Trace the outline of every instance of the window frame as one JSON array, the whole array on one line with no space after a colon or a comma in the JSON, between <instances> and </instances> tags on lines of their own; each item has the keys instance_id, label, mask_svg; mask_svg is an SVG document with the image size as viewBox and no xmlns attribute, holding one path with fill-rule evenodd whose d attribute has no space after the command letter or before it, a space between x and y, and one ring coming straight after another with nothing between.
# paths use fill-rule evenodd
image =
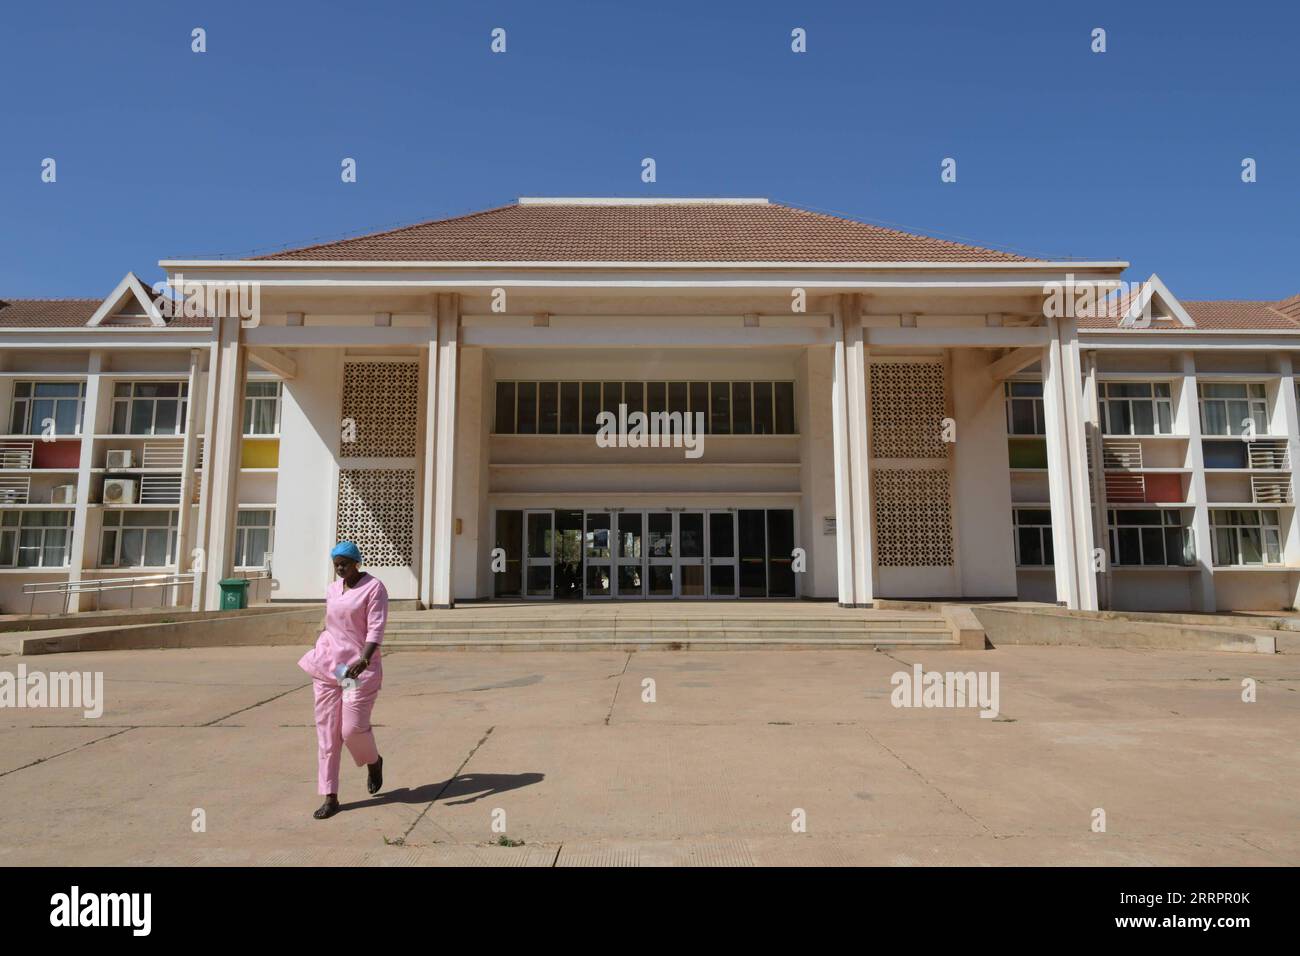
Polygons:
<instances>
[{"instance_id":1,"label":"window frame","mask_svg":"<svg viewBox=\"0 0 1300 956\"><path fill-rule=\"evenodd\" d=\"M799 435L797 399L794 380L652 380L592 381L588 378L577 380L500 379L493 383L492 435L587 435L597 433L591 425L595 418L591 406L594 400L599 405L595 414L606 411L617 414L618 401L611 404L603 396L615 397L629 405L629 411L704 413L704 434L752 437L770 435L795 436ZM558 419L556 429L542 429L542 386L558 388ZM566 385L577 390L577 430L566 430L567 419L564 415ZM741 422L737 431L736 385L743 385L748 399L741 403L748 411L748 422ZM520 406L532 409L537 423L526 430L520 428ZM673 385L684 386L685 408L674 408ZM629 390L639 391L640 401L626 402ZM725 414L714 415L715 397L725 409ZM503 408L502 401L513 403L513 408ZM659 391L662 390L663 408L659 407ZM503 425L509 426L512 430L501 431ZM764 393L765 401L760 402L760 392Z\"/></svg>"},{"instance_id":2,"label":"window frame","mask_svg":"<svg viewBox=\"0 0 1300 956\"><path fill-rule=\"evenodd\" d=\"M1244 381L1198 382L1197 388L1198 408L1202 435L1210 437L1242 437L1241 421L1234 421L1227 411L1230 402L1243 402L1247 404L1249 418L1256 423L1255 437L1269 436L1269 413L1267 387L1263 382ZM1206 412L1208 405L1223 405L1223 417L1228 431L1211 430ZM1246 392L1245 397L1219 396L1207 396L1205 390L1240 385ZM1257 396L1251 394L1256 389L1263 393Z\"/></svg>"},{"instance_id":3,"label":"window frame","mask_svg":"<svg viewBox=\"0 0 1300 956\"><path fill-rule=\"evenodd\" d=\"M1285 562L1284 545L1282 537L1280 511L1270 508L1211 508L1209 514L1212 545L1212 559L1214 567L1281 567ZM1220 531L1226 531L1232 533L1233 547L1239 557L1245 552L1242 543L1244 535L1253 530L1259 531L1261 561L1235 561L1230 563L1223 560L1220 545ZM1218 515L1255 515L1255 521L1239 521L1221 522L1215 519ZM1270 535L1274 540L1277 557L1276 561L1267 560L1270 552L1269 541ZM1265 521L1265 515L1273 515L1273 522Z\"/></svg>"},{"instance_id":4,"label":"window frame","mask_svg":"<svg viewBox=\"0 0 1300 956\"><path fill-rule=\"evenodd\" d=\"M11 434L25 436L39 436L44 434L39 427L33 428L33 413L38 402L48 401L54 403L54 412L50 417L57 423L54 435L72 437L82 435L86 393L86 380L55 380L23 379L14 381L12 387L9 425ZM59 403L76 402L74 430L70 432L61 432L57 430ZM76 385L78 394L74 396L37 396L37 388L50 385ZM18 391L26 385L29 393L20 396ZM13 431L13 426L17 423L21 413L21 428Z\"/></svg>"},{"instance_id":5,"label":"window frame","mask_svg":"<svg viewBox=\"0 0 1300 956\"><path fill-rule=\"evenodd\" d=\"M179 509L150 509L122 508L105 510L100 530L99 568L158 569L178 567L177 540ZM126 531L138 531L142 532L141 551L142 558L147 557L149 532L167 531L165 564L125 564L122 558L122 546ZM165 514L169 516L169 524L127 525L124 517L129 514ZM112 563L105 562L104 555L107 548L107 539L111 534L114 538Z\"/></svg>"},{"instance_id":6,"label":"window frame","mask_svg":"<svg viewBox=\"0 0 1300 956\"><path fill-rule=\"evenodd\" d=\"M241 570L261 569L267 567L266 556L274 554L276 508L241 508L237 511L234 540L234 549L232 555L232 567ZM248 531L267 531L267 545L263 553L262 563L247 563L246 558ZM247 515L263 515L269 516L269 524L241 524L240 521Z\"/></svg>"},{"instance_id":7,"label":"window frame","mask_svg":"<svg viewBox=\"0 0 1300 956\"><path fill-rule=\"evenodd\" d=\"M185 434L189 411L188 381L184 379L162 379L158 380L118 380L113 383L113 393L110 404L110 434L117 436L176 436ZM164 402L178 403L175 428L170 431L157 431L158 405ZM130 430L135 418L135 406L136 402L147 402L152 405L149 431L139 432ZM136 391L142 387L173 384L178 386L178 396L139 396ZM118 408L125 406L124 431L117 430ZM116 394L120 386L127 386L130 394L122 396Z\"/></svg>"},{"instance_id":8,"label":"window frame","mask_svg":"<svg viewBox=\"0 0 1300 956\"><path fill-rule=\"evenodd\" d=\"M1007 435L1019 437L1046 437L1046 421L1042 381L1038 380L1021 378L1004 381L1004 403ZM1035 430L1030 432L1017 430L1013 413L1014 404L1029 401ZM1032 386L1037 388L1037 395L1013 395L1016 386Z\"/></svg>"},{"instance_id":9,"label":"window frame","mask_svg":"<svg viewBox=\"0 0 1300 956\"><path fill-rule=\"evenodd\" d=\"M275 438L280 436L283 383L278 379L259 379L246 380L242 416L243 437ZM268 402L273 404L272 420L273 424L272 430L268 432L255 431L257 424L257 409ZM248 390L253 386L265 386L274 385L274 394L270 396L250 395Z\"/></svg>"},{"instance_id":10,"label":"window frame","mask_svg":"<svg viewBox=\"0 0 1300 956\"><path fill-rule=\"evenodd\" d=\"M1100 392L1098 399L1101 405L1103 436L1132 437L1174 434L1175 418L1172 382L1155 380L1141 382L1104 380L1099 382ZM1136 431L1137 417L1134 413L1134 407L1141 404L1150 405L1153 431ZM1118 430L1112 421L1112 405L1124 405L1128 407L1129 430ZM1146 397L1140 396L1118 395L1112 397L1109 393L1112 387L1119 389L1134 386L1144 386L1150 389L1151 395ZM1161 428L1161 410L1167 415L1168 426L1165 430ZM1156 391L1161 385L1168 391L1165 396L1155 395Z\"/></svg>"},{"instance_id":11,"label":"window frame","mask_svg":"<svg viewBox=\"0 0 1300 956\"><path fill-rule=\"evenodd\" d=\"M0 567L7 568L38 570L68 568L71 562L74 514L73 509L6 509L0 513ZM65 533L62 549L62 564L46 564L47 536L50 531L61 531ZM24 550L33 550L31 545L22 545L23 532L39 532L40 542L34 547L39 556L39 564L20 564L19 557ZM43 523L38 525L28 524L32 516L47 516L54 514L63 514L66 523L60 525ZM6 550L10 552L6 560Z\"/></svg>"},{"instance_id":12,"label":"window frame","mask_svg":"<svg viewBox=\"0 0 1300 956\"><path fill-rule=\"evenodd\" d=\"M1017 568L1054 568L1054 553L1050 507L1013 507L1013 537L1015 564ZM1023 560L1020 537L1021 529L1038 530L1039 550L1044 559L1039 562L1027 562ZM1047 516L1046 523L1021 521L1021 515L1026 512L1044 512Z\"/></svg>"},{"instance_id":13,"label":"window frame","mask_svg":"<svg viewBox=\"0 0 1300 956\"><path fill-rule=\"evenodd\" d=\"M1195 544L1191 526L1183 521L1182 514L1179 509L1143 508L1139 509L1109 509L1107 517L1107 538L1109 546L1108 559L1112 567L1146 567L1179 568L1196 566ZM1138 550L1138 561L1121 560L1123 550L1121 536L1124 531L1135 531ZM1157 562L1146 560L1148 543L1142 531L1159 530L1161 561ZM1169 532L1174 529L1180 532L1180 561L1174 562L1169 561ZM1151 522L1138 523L1133 520L1136 515L1145 513L1158 514L1160 519L1159 523Z\"/></svg>"}]
</instances>

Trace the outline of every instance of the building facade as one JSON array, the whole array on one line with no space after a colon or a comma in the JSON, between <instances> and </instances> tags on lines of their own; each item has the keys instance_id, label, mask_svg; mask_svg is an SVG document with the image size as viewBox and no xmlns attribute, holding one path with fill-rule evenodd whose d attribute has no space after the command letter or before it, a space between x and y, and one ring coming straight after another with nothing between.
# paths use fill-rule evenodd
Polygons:
<instances>
[{"instance_id":1,"label":"building facade","mask_svg":"<svg viewBox=\"0 0 1300 956\"><path fill-rule=\"evenodd\" d=\"M1123 288L1124 261L1048 261L898 231L758 200L523 200L494 210L255 258L162 261L172 293L160 297L130 274L103 300L9 300L0 311L0 614L166 604L215 608L222 578L249 575L255 601L320 600L332 573L325 555L337 539L355 540L394 598L436 608L480 600L678 600L817 599L864 607L881 598L1017 599L1056 602L1072 607L1196 611L1293 608L1300 585L1300 529L1295 520L1300 295L1280 302L1181 302L1157 279Z\"/></svg>"}]
</instances>

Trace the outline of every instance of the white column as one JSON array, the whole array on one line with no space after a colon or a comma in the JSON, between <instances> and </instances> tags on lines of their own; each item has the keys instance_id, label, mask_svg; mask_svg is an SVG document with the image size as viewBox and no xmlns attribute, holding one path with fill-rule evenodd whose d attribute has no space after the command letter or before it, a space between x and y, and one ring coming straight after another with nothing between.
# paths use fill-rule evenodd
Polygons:
<instances>
[{"instance_id":1,"label":"white column","mask_svg":"<svg viewBox=\"0 0 1300 956\"><path fill-rule=\"evenodd\" d=\"M848 418L847 363L843 324L843 310L837 307L834 311L835 332L832 371L832 423L838 592L838 603L842 606L854 606L854 550Z\"/></svg>"},{"instance_id":2,"label":"white column","mask_svg":"<svg viewBox=\"0 0 1300 956\"><path fill-rule=\"evenodd\" d=\"M433 519L433 550L431 606L444 608L453 606L452 587L452 541L454 534L454 497L456 421L456 406L458 382L457 365L459 342L459 296L454 294L438 294L437 401L436 450Z\"/></svg>"},{"instance_id":3,"label":"white column","mask_svg":"<svg viewBox=\"0 0 1300 956\"><path fill-rule=\"evenodd\" d=\"M1188 437L1187 467L1191 469L1189 497L1194 505L1192 525L1193 541L1198 567L1198 574L1193 595L1194 609L1205 612L1213 612L1217 608L1213 570L1213 554L1199 408L1198 388L1194 352L1185 352L1180 355L1182 372L1178 418Z\"/></svg>"},{"instance_id":4,"label":"white column","mask_svg":"<svg viewBox=\"0 0 1300 956\"><path fill-rule=\"evenodd\" d=\"M438 296L435 294L431 318L430 339L426 353L423 462L422 469L420 588L419 599L422 607L427 608L433 606L435 554L434 523L436 512L437 449L439 339L438 334Z\"/></svg>"},{"instance_id":5,"label":"white column","mask_svg":"<svg viewBox=\"0 0 1300 956\"><path fill-rule=\"evenodd\" d=\"M1296 394L1293 359L1290 353L1278 352L1275 360L1280 379L1278 385L1278 401L1281 424L1287 439L1291 502L1300 502L1300 471L1296 471L1300 449L1300 409ZM1300 565L1300 520L1293 509L1290 513L1290 520L1286 521L1287 510L1280 510L1280 516L1287 523L1283 543L1283 563L1293 567ZM1300 598L1300 593L1293 594L1292 605ZM1293 582L1297 576L1291 576Z\"/></svg>"},{"instance_id":6,"label":"white column","mask_svg":"<svg viewBox=\"0 0 1300 956\"><path fill-rule=\"evenodd\" d=\"M1105 559L1098 576L1098 607L1104 609L1111 607L1111 577L1109 547L1108 514L1104 464L1104 444L1097 369L1096 352L1091 350L1086 357L1086 376L1084 388L1084 406L1087 418L1087 428L1091 441L1087 443L1090 486L1092 490L1093 548L1100 548Z\"/></svg>"},{"instance_id":7,"label":"white column","mask_svg":"<svg viewBox=\"0 0 1300 956\"><path fill-rule=\"evenodd\" d=\"M231 575L233 562L233 542L237 505L238 478L242 451L242 416L246 358L240 342L240 319L223 317L214 321L220 323L220 364L215 380L215 391L212 397L216 407L215 431L206 438L205 456L211 469L210 489L211 505L208 526L208 544L205 554L206 580L205 584L206 606L210 609L220 606L220 579Z\"/></svg>"},{"instance_id":8,"label":"white column","mask_svg":"<svg viewBox=\"0 0 1300 956\"><path fill-rule=\"evenodd\" d=\"M870 489L870 452L868 440L868 418L866 376L866 351L862 321L862 299L858 294L842 297L842 311L846 344L848 416L854 558L853 577L854 605L860 607L871 605L874 599L875 570Z\"/></svg>"},{"instance_id":9,"label":"white column","mask_svg":"<svg viewBox=\"0 0 1300 956\"><path fill-rule=\"evenodd\" d=\"M209 450L216 430L216 400L217 378L221 355L220 327L213 329L212 341L208 349L207 371L203 374L203 456L199 477L199 501L195 533L190 549L198 552L190 563L195 576L192 588L192 610L198 611L206 608L208 534L211 520L212 494L212 458ZM190 415L197 416L197 410L191 393Z\"/></svg>"},{"instance_id":10,"label":"white column","mask_svg":"<svg viewBox=\"0 0 1300 956\"><path fill-rule=\"evenodd\" d=\"M1073 609L1093 610L1097 609L1097 594L1092 552L1092 520L1086 469L1085 434L1082 412L1082 379L1079 351L1073 323L1050 317L1051 338L1043 357L1044 407L1047 433L1048 471L1053 533L1053 548L1058 601Z\"/></svg>"},{"instance_id":11,"label":"white column","mask_svg":"<svg viewBox=\"0 0 1300 956\"><path fill-rule=\"evenodd\" d=\"M194 520L192 503L194 496L198 427L196 422L199 418L199 379L202 368L202 350L197 348L190 351L187 391L188 398L182 454L182 467L178 510L177 545L177 572L193 571L198 563L194 559ZM172 588L171 604L176 605L179 601L180 588ZM198 584L197 577L192 587L197 592Z\"/></svg>"},{"instance_id":12,"label":"white column","mask_svg":"<svg viewBox=\"0 0 1300 956\"><path fill-rule=\"evenodd\" d=\"M89 541L89 504L93 463L94 437L99 427L99 411L101 394L103 387L103 352L92 350L88 359L84 406L82 416L76 496L74 510L68 582L82 581L88 552L94 557L97 553L97 544ZM69 611L76 612L82 609L81 595L70 594L67 603Z\"/></svg>"}]
</instances>

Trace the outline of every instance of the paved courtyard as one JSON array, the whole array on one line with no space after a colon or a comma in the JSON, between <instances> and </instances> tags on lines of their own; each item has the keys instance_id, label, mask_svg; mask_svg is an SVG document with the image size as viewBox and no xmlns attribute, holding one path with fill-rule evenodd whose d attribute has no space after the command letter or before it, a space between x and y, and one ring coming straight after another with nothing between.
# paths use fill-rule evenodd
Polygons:
<instances>
[{"instance_id":1,"label":"paved courtyard","mask_svg":"<svg viewBox=\"0 0 1300 956\"><path fill-rule=\"evenodd\" d=\"M385 658L385 687L375 712L376 734L386 761L386 791L371 798L363 774L345 756L340 815L318 822L310 683L296 667L298 647L127 651L0 659L0 669L103 671L107 703L97 721L70 710L0 708L0 864L467 864L506 865L658 864L821 865L864 864L1300 864L1300 680L1300 657L1020 646L985 652L907 651L554 652L393 652ZM891 706L891 675L918 662L927 670L998 671L1001 716L982 720L974 709L902 709ZM1242 702L1242 679L1257 680L1258 701ZM1096 809L1105 812L1105 832L1092 832Z\"/></svg>"}]
</instances>

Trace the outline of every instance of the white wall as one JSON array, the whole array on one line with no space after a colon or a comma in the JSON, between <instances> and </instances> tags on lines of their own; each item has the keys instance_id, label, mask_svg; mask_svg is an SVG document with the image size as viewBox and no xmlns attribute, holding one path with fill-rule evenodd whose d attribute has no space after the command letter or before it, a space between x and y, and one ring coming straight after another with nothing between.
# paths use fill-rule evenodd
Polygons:
<instances>
[{"instance_id":1,"label":"white wall","mask_svg":"<svg viewBox=\"0 0 1300 956\"><path fill-rule=\"evenodd\" d=\"M1011 488L1008 467L1005 407L1002 384L992 382L987 372L988 359L985 353L972 350L954 350L951 358L953 411L957 427L954 449L954 486L956 535L960 577L960 594L965 597L1016 597L1017 585L1012 528Z\"/></svg>"},{"instance_id":2,"label":"white wall","mask_svg":"<svg viewBox=\"0 0 1300 956\"><path fill-rule=\"evenodd\" d=\"M342 352L335 349L304 349L296 352L297 376L284 383L281 414L282 432L277 489L276 539L274 568L278 586L274 594L277 599L323 600L326 587L333 577L328 554L334 543L335 514L337 491L337 457L340 439L340 399L342 384Z\"/></svg>"}]
</instances>

